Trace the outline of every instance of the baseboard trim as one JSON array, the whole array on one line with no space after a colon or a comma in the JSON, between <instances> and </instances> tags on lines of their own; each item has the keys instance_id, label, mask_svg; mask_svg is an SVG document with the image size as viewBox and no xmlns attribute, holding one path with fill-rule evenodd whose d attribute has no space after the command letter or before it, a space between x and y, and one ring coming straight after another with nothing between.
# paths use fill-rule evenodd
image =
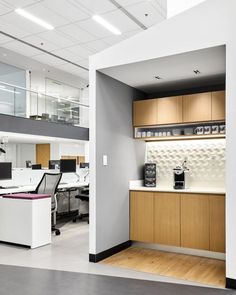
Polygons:
<instances>
[{"instance_id":1,"label":"baseboard trim","mask_svg":"<svg viewBox=\"0 0 236 295\"><path fill-rule=\"evenodd\" d=\"M125 242L108 249L97 254L89 254L89 262L92 262L96 263L104 259L117 253L130 247L132 243L130 240Z\"/></svg>"},{"instance_id":2,"label":"baseboard trim","mask_svg":"<svg viewBox=\"0 0 236 295\"><path fill-rule=\"evenodd\" d=\"M227 278L226 276L226 288L231 289L236 289L236 280L235 279Z\"/></svg>"}]
</instances>

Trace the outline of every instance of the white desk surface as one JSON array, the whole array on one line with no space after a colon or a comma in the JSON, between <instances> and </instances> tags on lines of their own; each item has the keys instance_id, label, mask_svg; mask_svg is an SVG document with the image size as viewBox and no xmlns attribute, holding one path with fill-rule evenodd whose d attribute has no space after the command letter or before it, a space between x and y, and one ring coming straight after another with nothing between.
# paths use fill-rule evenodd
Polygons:
<instances>
[{"instance_id":1,"label":"white desk surface","mask_svg":"<svg viewBox=\"0 0 236 295\"><path fill-rule=\"evenodd\" d=\"M33 191L36 189L37 185L27 185L23 186L18 186L17 188L1 189L0 190L0 195L10 194L17 193L21 193ZM74 182L72 183L67 183L59 184L58 189L79 188L80 187L86 186L89 184L86 182Z\"/></svg>"}]
</instances>

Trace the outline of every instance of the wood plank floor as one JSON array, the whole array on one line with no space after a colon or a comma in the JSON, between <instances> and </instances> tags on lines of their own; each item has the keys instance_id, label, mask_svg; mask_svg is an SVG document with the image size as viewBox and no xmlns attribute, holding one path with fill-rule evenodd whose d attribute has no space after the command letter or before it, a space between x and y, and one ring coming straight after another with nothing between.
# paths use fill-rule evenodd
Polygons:
<instances>
[{"instance_id":1,"label":"wood plank floor","mask_svg":"<svg viewBox=\"0 0 236 295\"><path fill-rule=\"evenodd\" d=\"M174 277L180 279L196 282L219 287L225 287L225 262L221 260L212 259L188 255L166 252L156 250L132 247L129 248L110 257L100 262L101 263L113 266L121 267L144 272L166 276Z\"/></svg>"}]
</instances>

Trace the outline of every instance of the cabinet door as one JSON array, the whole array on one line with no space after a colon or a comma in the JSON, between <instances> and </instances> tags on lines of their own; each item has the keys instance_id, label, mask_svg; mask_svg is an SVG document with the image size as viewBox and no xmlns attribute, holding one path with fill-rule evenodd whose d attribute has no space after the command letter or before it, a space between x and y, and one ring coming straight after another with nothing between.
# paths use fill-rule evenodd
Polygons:
<instances>
[{"instance_id":1,"label":"cabinet door","mask_svg":"<svg viewBox=\"0 0 236 295\"><path fill-rule=\"evenodd\" d=\"M208 195L190 194L182 194L181 197L181 247L209 250L209 242L210 238L209 237L209 199Z\"/></svg>"},{"instance_id":2,"label":"cabinet door","mask_svg":"<svg viewBox=\"0 0 236 295\"><path fill-rule=\"evenodd\" d=\"M169 97L161 98L157 99L157 111L158 115L157 116L158 120L158 124L182 123L182 96L176 96L174 97Z\"/></svg>"},{"instance_id":3,"label":"cabinet door","mask_svg":"<svg viewBox=\"0 0 236 295\"><path fill-rule=\"evenodd\" d=\"M212 92L212 120L225 120L225 91L218 91L216 92Z\"/></svg>"},{"instance_id":4,"label":"cabinet door","mask_svg":"<svg viewBox=\"0 0 236 295\"><path fill-rule=\"evenodd\" d=\"M156 125L157 123L157 100L155 99L150 99L146 100L136 101L133 103L133 125L136 126L141 126Z\"/></svg>"},{"instance_id":5,"label":"cabinet door","mask_svg":"<svg viewBox=\"0 0 236 295\"><path fill-rule=\"evenodd\" d=\"M153 221L154 223L153 214L153 193L147 192L131 192L130 199L130 239L132 240L144 242L148 242L152 243L153 241Z\"/></svg>"},{"instance_id":6,"label":"cabinet door","mask_svg":"<svg viewBox=\"0 0 236 295\"><path fill-rule=\"evenodd\" d=\"M221 195L211 195L210 197L209 195L210 205L210 251L219 252L224 253L225 251L225 196Z\"/></svg>"},{"instance_id":7,"label":"cabinet door","mask_svg":"<svg viewBox=\"0 0 236 295\"><path fill-rule=\"evenodd\" d=\"M154 242L160 244L176 246L180 246L180 195L173 193L155 193L154 196Z\"/></svg>"},{"instance_id":8,"label":"cabinet door","mask_svg":"<svg viewBox=\"0 0 236 295\"><path fill-rule=\"evenodd\" d=\"M187 122L210 121L212 116L211 115L211 92L207 93L204 93L188 95L183 96L183 122Z\"/></svg>"}]
</instances>

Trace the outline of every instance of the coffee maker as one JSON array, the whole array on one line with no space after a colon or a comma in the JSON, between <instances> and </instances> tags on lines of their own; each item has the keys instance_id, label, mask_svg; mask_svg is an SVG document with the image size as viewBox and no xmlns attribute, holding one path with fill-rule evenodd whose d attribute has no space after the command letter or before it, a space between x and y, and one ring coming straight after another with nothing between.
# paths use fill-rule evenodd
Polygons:
<instances>
[{"instance_id":1,"label":"coffee maker","mask_svg":"<svg viewBox=\"0 0 236 295\"><path fill-rule=\"evenodd\" d=\"M146 163L144 166L144 186L147 187L156 187L156 164L154 163Z\"/></svg>"},{"instance_id":2,"label":"coffee maker","mask_svg":"<svg viewBox=\"0 0 236 295\"><path fill-rule=\"evenodd\" d=\"M173 170L173 174L174 186L173 184L174 189L185 189L189 188L189 170L186 166L186 161L184 161L182 165L183 166L176 166Z\"/></svg>"}]
</instances>

